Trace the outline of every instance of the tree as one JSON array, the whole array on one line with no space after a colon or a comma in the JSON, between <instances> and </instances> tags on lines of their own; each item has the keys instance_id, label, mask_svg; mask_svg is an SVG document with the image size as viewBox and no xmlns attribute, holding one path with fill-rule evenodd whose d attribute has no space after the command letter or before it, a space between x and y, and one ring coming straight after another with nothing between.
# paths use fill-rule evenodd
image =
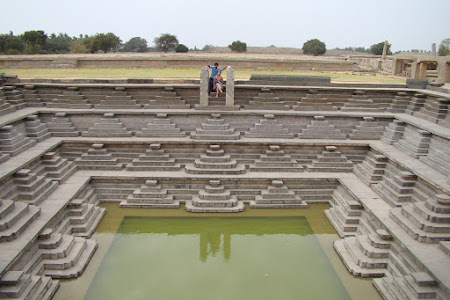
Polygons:
<instances>
[{"instance_id":1,"label":"tree","mask_svg":"<svg viewBox=\"0 0 450 300\"><path fill-rule=\"evenodd\" d=\"M120 45L121 41L119 37L112 33L109 33L105 34L101 33L86 39L89 39L88 47L92 53L93 53L100 50L106 52L113 50L114 50Z\"/></svg>"},{"instance_id":2,"label":"tree","mask_svg":"<svg viewBox=\"0 0 450 300\"><path fill-rule=\"evenodd\" d=\"M70 51L71 47L70 48L70 43L73 39L65 33L60 33L57 35L53 33L50 36L47 40L43 48L49 52L52 53L66 53Z\"/></svg>"},{"instance_id":3,"label":"tree","mask_svg":"<svg viewBox=\"0 0 450 300\"><path fill-rule=\"evenodd\" d=\"M379 42L381 43L373 44L370 48L370 52L375 55L382 55L383 53L384 46L385 42ZM391 45L392 44L387 43L387 55L392 55L392 53L390 49Z\"/></svg>"},{"instance_id":4,"label":"tree","mask_svg":"<svg viewBox=\"0 0 450 300\"><path fill-rule=\"evenodd\" d=\"M87 47L86 42L84 39L78 39L70 42L70 50L71 52L80 53L85 53L90 52Z\"/></svg>"},{"instance_id":5,"label":"tree","mask_svg":"<svg viewBox=\"0 0 450 300\"><path fill-rule=\"evenodd\" d=\"M38 31L27 31L22 34L22 38L25 43L29 46L29 51L33 53L38 53L43 45L44 45L47 39L47 36L44 31L40 30L36 30Z\"/></svg>"},{"instance_id":6,"label":"tree","mask_svg":"<svg viewBox=\"0 0 450 300\"><path fill-rule=\"evenodd\" d=\"M232 44L227 46L234 52L236 52L240 53L245 52L247 51L247 47L246 43L242 42L238 40L233 42L232 43Z\"/></svg>"},{"instance_id":7,"label":"tree","mask_svg":"<svg viewBox=\"0 0 450 300\"><path fill-rule=\"evenodd\" d=\"M16 36L15 37L11 31L10 34L1 34L0 37L0 53L9 54L19 54L23 52L25 48L25 44L24 43L19 37Z\"/></svg>"},{"instance_id":8,"label":"tree","mask_svg":"<svg viewBox=\"0 0 450 300\"><path fill-rule=\"evenodd\" d=\"M183 44L180 44L176 47L175 52L180 53L185 53L189 51L188 47Z\"/></svg>"},{"instance_id":9,"label":"tree","mask_svg":"<svg viewBox=\"0 0 450 300\"><path fill-rule=\"evenodd\" d=\"M155 48L159 51L165 52L174 51L177 47L179 43L177 37L174 35L170 35L172 34L165 33L154 39Z\"/></svg>"},{"instance_id":10,"label":"tree","mask_svg":"<svg viewBox=\"0 0 450 300\"><path fill-rule=\"evenodd\" d=\"M450 55L450 38L446 38L448 39L444 39L440 44L439 49L439 56L443 56Z\"/></svg>"},{"instance_id":11,"label":"tree","mask_svg":"<svg viewBox=\"0 0 450 300\"><path fill-rule=\"evenodd\" d=\"M317 39L312 39L304 43L302 49L304 54L312 54L315 56L324 54L326 51L326 44L321 41Z\"/></svg>"},{"instance_id":12,"label":"tree","mask_svg":"<svg viewBox=\"0 0 450 300\"><path fill-rule=\"evenodd\" d=\"M133 37L127 42L123 45L123 48L119 51L126 52L140 52L140 53L149 51L148 50L147 40L139 37Z\"/></svg>"}]
</instances>

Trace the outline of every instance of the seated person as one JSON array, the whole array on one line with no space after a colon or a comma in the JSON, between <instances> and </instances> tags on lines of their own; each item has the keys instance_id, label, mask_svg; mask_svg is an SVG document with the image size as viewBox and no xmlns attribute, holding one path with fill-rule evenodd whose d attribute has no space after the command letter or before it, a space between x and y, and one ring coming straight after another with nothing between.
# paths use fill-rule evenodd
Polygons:
<instances>
[{"instance_id":1,"label":"seated person","mask_svg":"<svg viewBox=\"0 0 450 300\"><path fill-rule=\"evenodd\" d=\"M223 93L223 78L221 75L221 71L218 71L216 76L214 77L213 81L213 85L215 92L216 90L216 94L215 98L219 98L220 93Z\"/></svg>"}]
</instances>

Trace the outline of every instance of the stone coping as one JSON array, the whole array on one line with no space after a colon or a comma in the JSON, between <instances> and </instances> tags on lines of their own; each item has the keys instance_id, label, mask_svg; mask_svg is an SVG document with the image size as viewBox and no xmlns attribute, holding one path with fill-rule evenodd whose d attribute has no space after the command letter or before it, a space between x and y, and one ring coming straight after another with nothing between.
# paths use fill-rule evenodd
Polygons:
<instances>
[{"instance_id":1,"label":"stone coping","mask_svg":"<svg viewBox=\"0 0 450 300\"><path fill-rule=\"evenodd\" d=\"M352 83L346 83L347 86L333 86L333 82L327 86L319 85L307 85L303 86L281 85L259 84L252 84L251 81L237 80L237 83L234 89L254 89L269 88L273 90L309 90L313 89L320 90L354 91L356 90L379 91L393 92L414 91L424 93L436 93L440 97L446 94L438 92L418 89L407 89L405 84L388 84L388 87L379 87L383 84L378 83L366 84L369 86L360 86L364 83L355 83L354 87L350 86ZM200 83L141 83L141 84L121 82L125 79L116 79L117 82L105 83L84 83L76 82L72 83L46 82L18 82L11 85L18 86L33 85L39 87L64 87L71 86L92 88L101 87L112 87L123 86L131 89L140 88L161 88L165 87L182 88L199 88ZM107 79L108 81L115 79ZM335 83L338 85L343 83Z\"/></svg>"}]
</instances>

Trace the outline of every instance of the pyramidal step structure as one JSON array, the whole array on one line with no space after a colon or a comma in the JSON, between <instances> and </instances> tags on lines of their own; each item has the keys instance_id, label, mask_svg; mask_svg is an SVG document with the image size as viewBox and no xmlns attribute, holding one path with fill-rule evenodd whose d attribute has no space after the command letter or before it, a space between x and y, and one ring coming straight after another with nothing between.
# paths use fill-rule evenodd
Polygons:
<instances>
[{"instance_id":1,"label":"pyramidal step structure","mask_svg":"<svg viewBox=\"0 0 450 300\"><path fill-rule=\"evenodd\" d=\"M246 172L246 169L244 165L238 164L236 160L231 158L230 154L225 154L224 150L220 148L220 145L213 145L215 144L209 146L209 149L206 150L206 154L202 154L199 158L195 159L194 164L186 164L185 168L187 173L196 174L216 174L231 175L242 174Z\"/></svg>"},{"instance_id":2,"label":"pyramidal step structure","mask_svg":"<svg viewBox=\"0 0 450 300\"><path fill-rule=\"evenodd\" d=\"M146 127L142 128L141 131L136 133L137 138L138 137L186 137L187 133L185 132L181 132L180 128L176 128L176 124L171 123L170 119L168 118L166 113L159 113L152 121L152 122L147 124Z\"/></svg>"},{"instance_id":3,"label":"pyramidal step structure","mask_svg":"<svg viewBox=\"0 0 450 300\"><path fill-rule=\"evenodd\" d=\"M254 164L250 166L250 171L263 172L300 172L304 170L302 166L300 165L293 159L283 151L279 145L269 145L269 149L256 160Z\"/></svg>"},{"instance_id":4,"label":"pyramidal step structure","mask_svg":"<svg viewBox=\"0 0 450 300\"><path fill-rule=\"evenodd\" d=\"M82 135L88 137L128 137L132 136L132 132L127 129L119 119L114 117L114 113L105 113L98 123L94 123L94 127L89 128L88 131L83 132Z\"/></svg>"},{"instance_id":5,"label":"pyramidal step structure","mask_svg":"<svg viewBox=\"0 0 450 300\"><path fill-rule=\"evenodd\" d=\"M275 118L274 114L265 114L264 119L260 119L260 122L255 124L256 127L250 128L250 132L245 132L245 137L250 138L276 138L293 139L295 134L289 132L288 128L284 128L283 124L279 124Z\"/></svg>"},{"instance_id":6,"label":"pyramidal step structure","mask_svg":"<svg viewBox=\"0 0 450 300\"><path fill-rule=\"evenodd\" d=\"M146 152L140 155L129 164L127 165L126 169L130 171L177 171L181 169L180 163L176 163L175 159L170 157L170 155L166 153L164 149L161 149L161 144L157 143L152 143L146 151Z\"/></svg>"},{"instance_id":7,"label":"pyramidal step structure","mask_svg":"<svg viewBox=\"0 0 450 300\"><path fill-rule=\"evenodd\" d=\"M282 180L272 180L271 185L267 189L262 191L261 194L256 196L254 201L250 201L250 207L253 208L303 208L308 207L308 204L302 200L300 196L296 194L286 186Z\"/></svg>"},{"instance_id":8,"label":"pyramidal step structure","mask_svg":"<svg viewBox=\"0 0 450 300\"><path fill-rule=\"evenodd\" d=\"M303 131L297 135L301 139L333 139L344 140L348 137L343 133L333 125L332 125L326 120L324 116L315 116L311 123L312 124L307 125L307 128L302 130Z\"/></svg>"},{"instance_id":9,"label":"pyramidal step structure","mask_svg":"<svg viewBox=\"0 0 450 300\"><path fill-rule=\"evenodd\" d=\"M143 185L128 196L126 200L121 201L120 207L131 207L154 208L179 208L179 201L175 200L173 195L168 193L167 189L163 189L157 180L147 180L144 185Z\"/></svg>"},{"instance_id":10,"label":"pyramidal step structure","mask_svg":"<svg viewBox=\"0 0 450 300\"><path fill-rule=\"evenodd\" d=\"M105 99L100 101L100 104L95 105L95 108L100 109L140 109L141 105L139 104L130 96L128 94L125 87L115 87L111 94L112 95L105 96Z\"/></svg>"},{"instance_id":11,"label":"pyramidal step structure","mask_svg":"<svg viewBox=\"0 0 450 300\"><path fill-rule=\"evenodd\" d=\"M234 128L230 128L230 126L227 122L226 124L224 119L222 119L220 114L212 114L211 116L212 118L207 120L207 122L201 124L201 128L196 128L195 132L191 132L191 138L198 140L235 140L240 139L240 133L236 132Z\"/></svg>"},{"instance_id":12,"label":"pyramidal step structure","mask_svg":"<svg viewBox=\"0 0 450 300\"><path fill-rule=\"evenodd\" d=\"M224 185L222 185L220 180L210 180L208 185L206 185L204 190L200 190L198 195L194 195L191 200L186 201L186 210L190 212L240 212L244 210L244 206L243 202L237 200L237 197L231 194L229 190L225 189Z\"/></svg>"},{"instance_id":13,"label":"pyramidal step structure","mask_svg":"<svg viewBox=\"0 0 450 300\"><path fill-rule=\"evenodd\" d=\"M71 120L67 115L65 112L59 112L55 114L55 115L51 120L51 122L47 123L48 129L51 132L52 136L59 137L76 137L80 135L80 131L77 130L75 126Z\"/></svg>"}]
</instances>

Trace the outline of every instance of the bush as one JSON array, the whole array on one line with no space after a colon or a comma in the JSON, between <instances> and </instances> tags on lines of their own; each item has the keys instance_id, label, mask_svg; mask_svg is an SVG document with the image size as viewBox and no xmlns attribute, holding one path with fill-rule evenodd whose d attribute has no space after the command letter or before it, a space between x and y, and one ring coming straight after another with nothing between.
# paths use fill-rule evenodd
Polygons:
<instances>
[{"instance_id":1,"label":"bush","mask_svg":"<svg viewBox=\"0 0 450 300\"><path fill-rule=\"evenodd\" d=\"M317 39L312 39L304 43L302 49L304 54L311 54L315 56L324 54L326 51L326 44Z\"/></svg>"},{"instance_id":2,"label":"bush","mask_svg":"<svg viewBox=\"0 0 450 300\"><path fill-rule=\"evenodd\" d=\"M188 47L183 44L180 44L176 47L175 52L180 53L185 53L189 51Z\"/></svg>"},{"instance_id":3,"label":"bush","mask_svg":"<svg viewBox=\"0 0 450 300\"><path fill-rule=\"evenodd\" d=\"M232 42L232 44L228 46L233 52L237 52L240 53L245 52L247 51L247 47L246 43L242 42L238 40L239 41L236 41Z\"/></svg>"}]
</instances>

